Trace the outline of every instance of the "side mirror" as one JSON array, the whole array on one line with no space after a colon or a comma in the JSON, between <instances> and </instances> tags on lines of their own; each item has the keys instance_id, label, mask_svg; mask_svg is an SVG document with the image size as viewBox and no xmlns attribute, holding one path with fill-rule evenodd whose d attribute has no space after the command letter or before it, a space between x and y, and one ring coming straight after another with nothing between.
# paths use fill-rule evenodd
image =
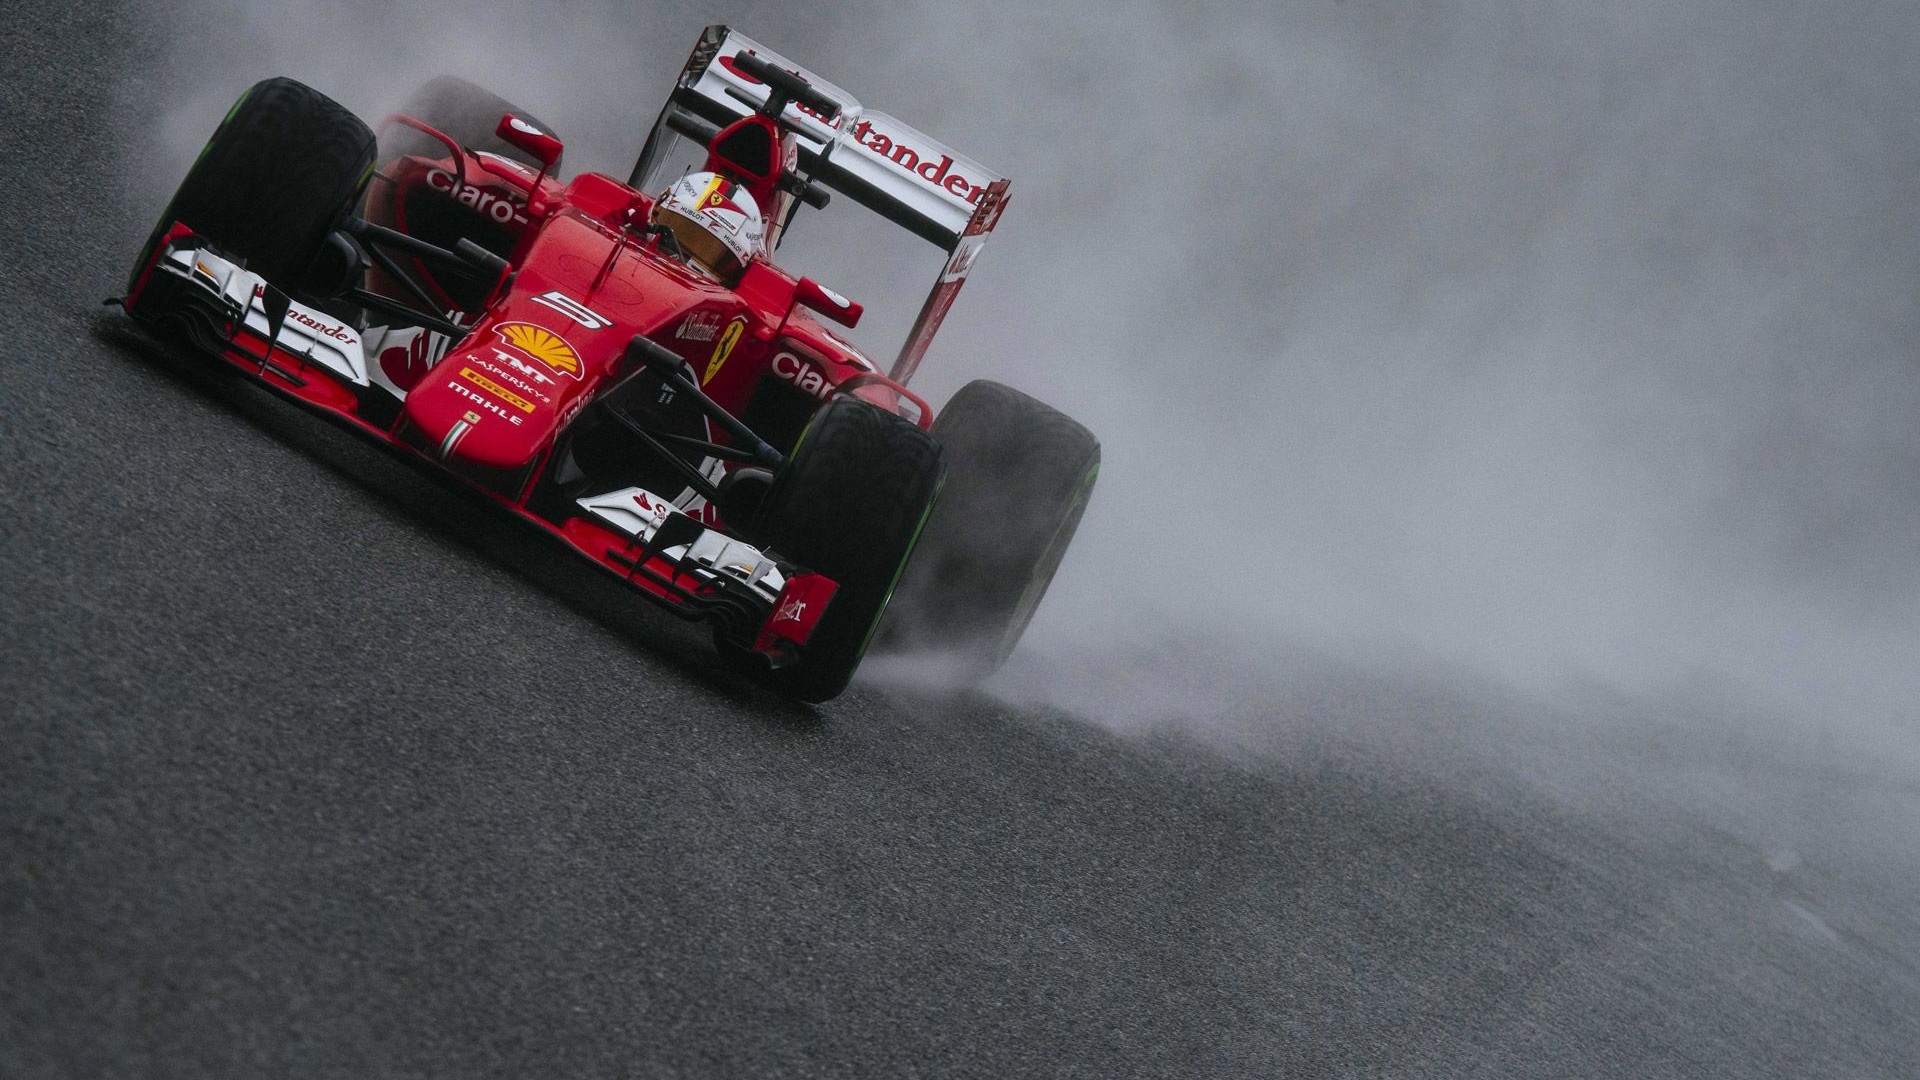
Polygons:
<instances>
[{"instance_id":1,"label":"side mirror","mask_svg":"<svg viewBox=\"0 0 1920 1080\"><path fill-rule=\"evenodd\" d=\"M863 305L854 302L806 277L801 277L795 286L795 299L802 305L840 324L850 328L856 327L864 311Z\"/></svg>"},{"instance_id":2,"label":"side mirror","mask_svg":"<svg viewBox=\"0 0 1920 1080\"><path fill-rule=\"evenodd\" d=\"M551 170L562 154L563 145L560 140L525 120L510 113L503 115L495 134L509 144L528 153L541 163L543 173Z\"/></svg>"}]
</instances>

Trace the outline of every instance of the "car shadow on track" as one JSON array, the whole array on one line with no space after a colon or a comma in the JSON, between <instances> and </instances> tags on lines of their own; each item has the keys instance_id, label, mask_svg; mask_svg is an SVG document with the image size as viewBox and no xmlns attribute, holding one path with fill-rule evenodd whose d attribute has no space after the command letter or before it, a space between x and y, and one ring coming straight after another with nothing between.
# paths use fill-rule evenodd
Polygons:
<instances>
[{"instance_id":1,"label":"car shadow on track","mask_svg":"<svg viewBox=\"0 0 1920 1080\"><path fill-rule=\"evenodd\" d=\"M482 556L619 637L627 648L672 668L680 676L746 712L781 726L810 729L822 722L818 711L761 685L748 674L729 669L715 653L702 628L677 618L615 583L562 544L459 486L455 479L424 469L249 382L241 372L225 370L195 356L188 348L149 335L116 310L96 317L91 336L121 355L173 379L371 495L388 517L424 526L424 530Z\"/></svg>"}]
</instances>

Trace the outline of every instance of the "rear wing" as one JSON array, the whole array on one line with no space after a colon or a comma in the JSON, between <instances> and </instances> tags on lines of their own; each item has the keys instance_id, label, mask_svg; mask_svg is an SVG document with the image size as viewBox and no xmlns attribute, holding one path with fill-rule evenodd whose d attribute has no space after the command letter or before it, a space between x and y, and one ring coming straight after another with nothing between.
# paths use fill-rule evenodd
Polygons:
<instances>
[{"instance_id":1,"label":"rear wing","mask_svg":"<svg viewBox=\"0 0 1920 1080\"><path fill-rule=\"evenodd\" d=\"M720 128L752 112L767 96L767 86L736 68L733 58L748 52L799 75L841 106L839 115L830 122L797 104L789 104L781 119L798 135L798 174L868 208L938 246L949 255L889 375L906 384L939 327L1009 198L1010 180L888 115L867 110L850 94L725 25L711 25L702 32L628 179L635 188L665 181L651 176L675 134L704 144ZM789 217L800 200L788 204Z\"/></svg>"}]
</instances>

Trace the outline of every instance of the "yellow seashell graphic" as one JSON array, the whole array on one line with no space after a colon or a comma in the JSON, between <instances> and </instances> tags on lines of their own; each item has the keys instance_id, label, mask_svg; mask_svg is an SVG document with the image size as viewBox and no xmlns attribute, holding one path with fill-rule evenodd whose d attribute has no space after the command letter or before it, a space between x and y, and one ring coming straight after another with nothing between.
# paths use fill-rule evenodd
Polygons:
<instances>
[{"instance_id":1,"label":"yellow seashell graphic","mask_svg":"<svg viewBox=\"0 0 1920 1080\"><path fill-rule=\"evenodd\" d=\"M497 325L494 329L505 343L522 351L557 371L571 376L577 379L581 377L582 363L575 349L557 334L542 327L522 322L508 322Z\"/></svg>"}]
</instances>

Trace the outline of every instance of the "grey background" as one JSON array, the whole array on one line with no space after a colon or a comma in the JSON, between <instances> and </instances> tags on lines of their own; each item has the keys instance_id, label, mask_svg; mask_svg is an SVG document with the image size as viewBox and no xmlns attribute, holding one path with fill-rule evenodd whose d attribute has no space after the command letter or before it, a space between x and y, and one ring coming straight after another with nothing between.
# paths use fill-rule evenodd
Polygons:
<instances>
[{"instance_id":1,"label":"grey background","mask_svg":"<svg viewBox=\"0 0 1920 1080\"><path fill-rule=\"evenodd\" d=\"M4 16L8 129L0 615L0 1075L1912 1075L1916 1070L1916 499L1913 356L1915 12L1901 4L1388 4L1350 0L1286 7L768 5L768 9L217 4L38 7ZM614 598L553 548L302 415L142 341L104 308L153 214L231 99L254 78L292 73L374 117L432 70L463 70L555 124L575 166L623 173L699 25L719 16L1016 179L1015 202L915 385L937 402L969 377L996 376L1056 402L1104 435L1107 467L1080 540L1022 653L984 693L954 694L911 665L892 665L823 710L798 710L713 674L700 636ZM793 263L875 307L874 351L897 339L934 254L845 213L796 231Z\"/></svg>"}]
</instances>

